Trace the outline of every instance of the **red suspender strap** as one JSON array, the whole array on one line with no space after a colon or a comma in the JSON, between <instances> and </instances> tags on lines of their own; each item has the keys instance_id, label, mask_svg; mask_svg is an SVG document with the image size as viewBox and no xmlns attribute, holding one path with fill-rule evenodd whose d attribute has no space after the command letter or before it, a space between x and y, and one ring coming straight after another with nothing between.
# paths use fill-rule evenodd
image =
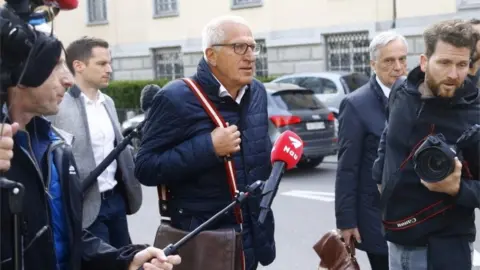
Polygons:
<instances>
[{"instance_id":1,"label":"red suspender strap","mask_svg":"<svg viewBox=\"0 0 480 270\"><path fill-rule=\"evenodd\" d=\"M198 99L205 110L217 127L228 127L224 119L219 113L216 108L211 102L205 94L201 88L196 82L189 78L184 78L183 80L189 87ZM234 168L233 160L229 157L225 157L225 165L227 173L228 182L232 199L234 199L237 192L235 166ZM242 214L240 206L237 205L234 210L238 225L242 226L243 220Z\"/></svg>"},{"instance_id":2,"label":"red suspender strap","mask_svg":"<svg viewBox=\"0 0 480 270\"><path fill-rule=\"evenodd\" d=\"M221 127L228 127L225 121L197 83L189 78L184 78L183 80L199 100L202 106L215 124L216 126ZM225 166L227 173L228 182L231 195L233 200L235 197L237 192L235 167L234 166L233 161L229 156L225 158ZM160 212L163 217L169 217L167 209L168 191L167 187L162 185L157 188L158 196L160 198L159 202ZM243 218L240 206L237 205L234 211L237 222L242 228Z\"/></svg>"},{"instance_id":3,"label":"red suspender strap","mask_svg":"<svg viewBox=\"0 0 480 270\"><path fill-rule=\"evenodd\" d=\"M200 103L212 120L217 127L227 127L227 124L223 118L219 113L216 108L208 98L200 86L193 80L189 78L183 78L182 80L184 81L198 99ZM227 174L229 189L233 200L238 192L236 184L236 174L234 165L232 160L230 156L224 158L225 162L225 166ZM157 188L159 200L160 213L162 217L167 219L170 218L168 214L167 205L168 196L169 191L165 185L162 185ZM237 223L240 225L241 230L243 230L243 218L240 205L236 205L234 212ZM242 269L245 269L245 259L244 254L245 253L241 252Z\"/></svg>"}]
</instances>

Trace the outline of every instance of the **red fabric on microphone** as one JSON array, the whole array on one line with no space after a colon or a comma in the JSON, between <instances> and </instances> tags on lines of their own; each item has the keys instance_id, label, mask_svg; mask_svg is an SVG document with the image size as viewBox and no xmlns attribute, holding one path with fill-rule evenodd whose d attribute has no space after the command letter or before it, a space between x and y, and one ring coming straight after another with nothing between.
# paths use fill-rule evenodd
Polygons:
<instances>
[{"instance_id":1,"label":"red fabric on microphone","mask_svg":"<svg viewBox=\"0 0 480 270\"><path fill-rule=\"evenodd\" d=\"M287 130L281 134L275 142L272 149L271 154L271 162L281 161L286 163L286 169L288 170L294 168L300 160L303 154L303 150L304 144L300 137L295 133L289 130Z\"/></svg>"},{"instance_id":2,"label":"red fabric on microphone","mask_svg":"<svg viewBox=\"0 0 480 270\"><path fill-rule=\"evenodd\" d=\"M50 4L53 3L57 6L62 10L69 10L76 9L78 6L78 0L44 0L45 5L46 4Z\"/></svg>"}]
</instances>

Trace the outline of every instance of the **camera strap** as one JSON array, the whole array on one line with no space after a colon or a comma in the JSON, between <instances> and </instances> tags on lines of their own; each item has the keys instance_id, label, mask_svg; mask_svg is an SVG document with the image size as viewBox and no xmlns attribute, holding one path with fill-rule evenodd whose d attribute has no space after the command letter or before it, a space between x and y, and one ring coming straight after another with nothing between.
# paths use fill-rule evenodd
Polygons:
<instances>
[{"instance_id":1,"label":"camera strap","mask_svg":"<svg viewBox=\"0 0 480 270\"><path fill-rule=\"evenodd\" d=\"M453 203L446 200L441 200L425 208L410 216L397 221L383 221L384 228L387 230L394 231L404 230L410 228L426 221L440 214L453 207Z\"/></svg>"},{"instance_id":2,"label":"camera strap","mask_svg":"<svg viewBox=\"0 0 480 270\"><path fill-rule=\"evenodd\" d=\"M227 127L227 124L212 102L210 100L199 85L193 80L189 78L183 78L183 80L198 99L205 110L217 127ZM236 174L234 165L233 160L230 155L225 157L224 156L224 161L227 174L227 178L229 186L229 190L231 194L232 200L234 200L238 192L236 184ZM167 201L170 196L170 192L165 185L162 185L157 188L159 199L159 203L160 213L162 217L169 218ZM243 218L241 208L238 204L235 208L234 212L236 220L242 230Z\"/></svg>"}]
</instances>

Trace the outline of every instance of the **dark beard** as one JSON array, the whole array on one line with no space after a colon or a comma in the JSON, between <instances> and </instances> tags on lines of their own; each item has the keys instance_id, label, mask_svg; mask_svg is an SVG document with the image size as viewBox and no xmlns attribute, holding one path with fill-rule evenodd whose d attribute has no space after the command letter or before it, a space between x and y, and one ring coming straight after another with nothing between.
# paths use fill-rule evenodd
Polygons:
<instances>
[{"instance_id":1,"label":"dark beard","mask_svg":"<svg viewBox=\"0 0 480 270\"><path fill-rule=\"evenodd\" d=\"M433 96L438 97L439 97L439 88L440 84L433 79L432 78L431 76L428 76L428 70L427 68L425 75L425 82L427 89L431 92Z\"/></svg>"}]
</instances>

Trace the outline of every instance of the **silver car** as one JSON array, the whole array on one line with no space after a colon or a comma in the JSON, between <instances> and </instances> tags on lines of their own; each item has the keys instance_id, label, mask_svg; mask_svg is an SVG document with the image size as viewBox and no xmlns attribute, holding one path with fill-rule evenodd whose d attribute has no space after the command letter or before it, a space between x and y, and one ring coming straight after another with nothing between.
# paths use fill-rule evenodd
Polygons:
<instances>
[{"instance_id":1,"label":"silver car","mask_svg":"<svg viewBox=\"0 0 480 270\"><path fill-rule=\"evenodd\" d=\"M369 81L369 77L363 73L353 72L334 72L298 73L281 76L271 82L284 83L290 83L313 90L317 98L321 100L337 117L338 114L339 106L345 95L355 90L365 84Z\"/></svg>"}]
</instances>

